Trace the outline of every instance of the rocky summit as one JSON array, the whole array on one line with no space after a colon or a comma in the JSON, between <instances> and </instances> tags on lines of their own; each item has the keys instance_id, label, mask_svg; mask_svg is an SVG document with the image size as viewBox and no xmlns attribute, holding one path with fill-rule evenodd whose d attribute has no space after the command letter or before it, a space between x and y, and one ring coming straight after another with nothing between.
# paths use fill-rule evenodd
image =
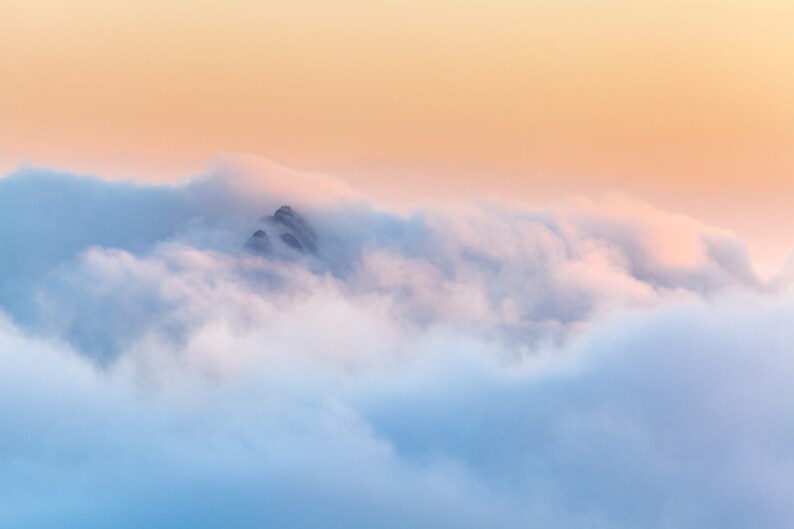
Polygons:
<instances>
[{"instance_id":1,"label":"rocky summit","mask_svg":"<svg viewBox=\"0 0 794 529\"><path fill-rule=\"evenodd\" d=\"M307 253L314 254L317 248L317 241L315 232L301 215L288 205L283 205L275 211L274 215L268 215L259 219L260 228L256 230L246 242L245 249L263 255L269 255L278 254L283 255L297 252L303 254Z\"/></svg>"}]
</instances>

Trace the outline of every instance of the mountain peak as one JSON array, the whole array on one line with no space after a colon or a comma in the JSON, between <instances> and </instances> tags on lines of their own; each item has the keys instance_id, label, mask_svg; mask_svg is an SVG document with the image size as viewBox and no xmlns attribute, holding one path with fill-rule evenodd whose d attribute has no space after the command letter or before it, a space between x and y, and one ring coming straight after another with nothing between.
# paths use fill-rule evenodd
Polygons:
<instances>
[{"instance_id":1,"label":"mountain peak","mask_svg":"<svg viewBox=\"0 0 794 529\"><path fill-rule=\"evenodd\" d=\"M269 230L259 229L246 241L246 248L260 254L267 255L273 254L279 245L288 252L316 253L316 235L304 217L288 205L283 205L276 210L274 214L262 217L258 222ZM276 238L271 240L270 233ZM271 243L279 241L276 245Z\"/></svg>"}]
</instances>

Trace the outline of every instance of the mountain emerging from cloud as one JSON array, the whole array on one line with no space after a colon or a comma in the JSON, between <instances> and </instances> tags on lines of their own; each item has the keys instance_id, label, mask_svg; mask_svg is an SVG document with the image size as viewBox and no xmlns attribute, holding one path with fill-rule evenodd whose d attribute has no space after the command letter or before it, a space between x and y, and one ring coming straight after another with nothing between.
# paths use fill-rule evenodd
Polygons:
<instances>
[{"instance_id":1,"label":"mountain emerging from cloud","mask_svg":"<svg viewBox=\"0 0 794 529\"><path fill-rule=\"evenodd\" d=\"M0 526L9 528L174 527L230 527L669 528L785 527L794 514L790 501L794 460L792 400L794 304L788 267L768 281L758 278L743 243L731 233L615 193L597 201L578 197L539 210L509 202L425 205L405 215L387 211L332 177L296 172L259 159L237 158L220 160L204 174L177 186L146 186L23 167L0 181Z\"/></svg>"},{"instance_id":2,"label":"mountain emerging from cloud","mask_svg":"<svg viewBox=\"0 0 794 529\"><path fill-rule=\"evenodd\" d=\"M271 234L278 234L274 241L265 229L259 229L246 241L246 248L256 253L269 256L275 252L279 242L288 248L299 253L315 253L317 247L316 236L303 217L288 205L283 205L272 215L261 218L258 222L268 229Z\"/></svg>"}]
</instances>

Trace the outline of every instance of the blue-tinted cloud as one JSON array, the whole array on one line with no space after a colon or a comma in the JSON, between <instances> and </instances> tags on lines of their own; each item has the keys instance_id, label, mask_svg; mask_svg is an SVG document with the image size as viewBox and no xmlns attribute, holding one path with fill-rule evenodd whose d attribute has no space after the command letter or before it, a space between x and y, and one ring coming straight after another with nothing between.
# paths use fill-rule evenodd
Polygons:
<instances>
[{"instance_id":1,"label":"blue-tinted cloud","mask_svg":"<svg viewBox=\"0 0 794 529\"><path fill-rule=\"evenodd\" d=\"M540 211L494 203L453 207L427 206L407 217L381 210L334 180L249 161L220 164L198 179L175 187L148 187L28 170L0 180L0 248L12 255L0 269L0 520L2 527L559 527L629 528L782 526L791 516L794 417L787 409L794 366L789 350L794 311L782 277L771 288L757 280L740 241L728 233L617 195L596 203L578 198ZM288 202L304 213L318 235L317 255L296 259L265 258L242 250L259 217Z\"/></svg>"}]
</instances>

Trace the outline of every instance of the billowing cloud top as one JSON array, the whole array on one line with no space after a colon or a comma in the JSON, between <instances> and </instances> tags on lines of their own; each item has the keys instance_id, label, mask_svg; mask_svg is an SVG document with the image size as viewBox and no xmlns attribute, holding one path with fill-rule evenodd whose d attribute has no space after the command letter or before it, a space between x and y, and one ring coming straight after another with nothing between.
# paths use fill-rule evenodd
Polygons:
<instances>
[{"instance_id":1,"label":"billowing cloud top","mask_svg":"<svg viewBox=\"0 0 794 529\"><path fill-rule=\"evenodd\" d=\"M767 284L758 280L742 243L730 233L616 194L595 202L577 197L542 210L495 202L421 207L408 216L388 212L333 178L299 173L254 159L221 159L200 177L176 186L141 186L26 168L0 180L0 524L4 527L572 527L625 528L782 526L794 513L790 505L793 417L787 409L794 366L790 353L794 313L782 276ZM245 249L248 238L284 203L304 216L314 235L311 251Z\"/></svg>"}]
</instances>

